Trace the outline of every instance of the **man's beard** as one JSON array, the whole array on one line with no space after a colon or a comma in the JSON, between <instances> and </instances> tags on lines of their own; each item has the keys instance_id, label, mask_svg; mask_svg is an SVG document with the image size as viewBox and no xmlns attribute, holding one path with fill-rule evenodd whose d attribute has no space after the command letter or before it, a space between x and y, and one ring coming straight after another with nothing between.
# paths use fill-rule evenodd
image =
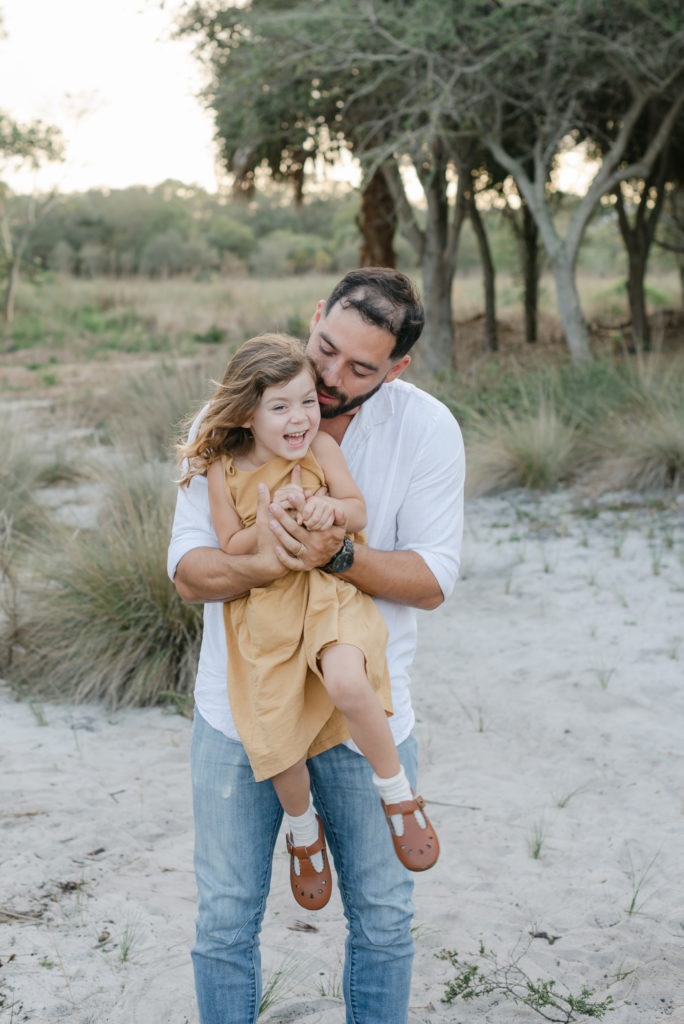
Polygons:
<instances>
[{"instance_id":1,"label":"man's beard","mask_svg":"<svg viewBox=\"0 0 684 1024\"><path fill-rule=\"evenodd\" d=\"M327 388L319 377L317 384L317 391L325 396L339 400L337 405L320 404L321 419L335 418L340 415L346 414L358 408L374 395L380 388L384 382L384 378L372 389L351 399L337 388Z\"/></svg>"}]
</instances>

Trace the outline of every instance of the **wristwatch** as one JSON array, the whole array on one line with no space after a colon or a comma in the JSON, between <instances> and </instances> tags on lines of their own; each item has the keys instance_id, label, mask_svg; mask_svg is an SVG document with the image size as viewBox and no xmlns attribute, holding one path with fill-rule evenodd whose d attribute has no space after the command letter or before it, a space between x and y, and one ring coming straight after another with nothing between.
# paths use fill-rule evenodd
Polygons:
<instances>
[{"instance_id":1,"label":"wristwatch","mask_svg":"<svg viewBox=\"0 0 684 1024\"><path fill-rule=\"evenodd\" d=\"M322 571L330 573L339 573L344 572L351 568L354 560L354 543L347 537L345 537L342 545L338 552L331 558L329 562L320 567Z\"/></svg>"}]
</instances>

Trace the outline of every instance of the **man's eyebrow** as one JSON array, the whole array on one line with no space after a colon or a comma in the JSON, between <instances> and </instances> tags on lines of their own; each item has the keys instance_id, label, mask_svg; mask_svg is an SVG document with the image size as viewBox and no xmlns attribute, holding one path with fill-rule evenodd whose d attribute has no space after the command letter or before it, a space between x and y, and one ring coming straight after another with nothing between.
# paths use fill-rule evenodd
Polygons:
<instances>
[{"instance_id":1,"label":"man's eyebrow","mask_svg":"<svg viewBox=\"0 0 684 1024\"><path fill-rule=\"evenodd\" d=\"M360 366L372 372L376 372L380 369L377 365L363 361L364 360L355 359L351 361L356 365ZM321 338L337 353L338 349L330 338L322 329L319 333Z\"/></svg>"}]
</instances>

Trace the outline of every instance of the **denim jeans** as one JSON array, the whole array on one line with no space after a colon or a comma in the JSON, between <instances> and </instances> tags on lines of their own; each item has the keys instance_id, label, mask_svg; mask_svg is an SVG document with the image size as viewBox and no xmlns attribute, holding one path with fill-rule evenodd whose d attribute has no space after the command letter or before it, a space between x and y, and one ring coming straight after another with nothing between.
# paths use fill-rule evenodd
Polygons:
<instances>
[{"instance_id":1,"label":"denim jeans","mask_svg":"<svg viewBox=\"0 0 684 1024\"><path fill-rule=\"evenodd\" d=\"M197 941L192 951L200 1024L255 1024L261 997L261 969L259 936L270 885L273 852L283 815L270 779L256 783L242 745L211 728L196 711L192 742L192 775L195 824L195 867L198 892ZM343 984L347 1024L406 1024L414 952L411 932L413 876L397 860L368 761L342 745L309 759L314 805L324 824L328 846L333 859L347 923ZM413 787L416 783L417 743L412 736L399 746L399 756Z\"/></svg>"}]
</instances>

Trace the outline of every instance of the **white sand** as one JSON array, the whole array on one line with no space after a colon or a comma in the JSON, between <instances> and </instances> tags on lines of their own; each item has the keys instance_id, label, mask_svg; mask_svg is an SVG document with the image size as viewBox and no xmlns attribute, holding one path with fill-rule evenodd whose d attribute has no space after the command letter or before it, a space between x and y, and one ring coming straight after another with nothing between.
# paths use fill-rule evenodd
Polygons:
<instances>
[{"instance_id":1,"label":"white sand","mask_svg":"<svg viewBox=\"0 0 684 1024\"><path fill-rule=\"evenodd\" d=\"M616 1000L615 1024L684 1021L683 749L684 701L684 503L654 512L645 506L614 511L606 499L599 518L579 517L568 494L537 498L519 494L469 503L462 580L445 608L421 615L421 643L413 674L422 756L421 787L440 832L443 853L437 867L416 879L416 947L411 1022L500 1023L542 1020L533 1011L498 997L441 1003L452 969L434 956L443 946L474 955L481 941L505 963L531 943L521 964L532 977L552 977L576 994L583 984ZM72 1020L76 1024L193 1024L197 1021L189 956L194 918L188 720L156 709L111 713L97 706L28 705L1 691L2 741L0 952L4 1019L12 1022ZM339 988L345 926L337 896L318 915L300 910L289 895L287 856L280 841L263 935L265 975L283 970L288 983L264 1021L344 1024ZM540 856L534 859L529 847L542 832ZM558 936L553 945L529 932ZM300 921L316 931L293 930ZM627 913L637 888L635 913Z\"/></svg>"}]
</instances>

